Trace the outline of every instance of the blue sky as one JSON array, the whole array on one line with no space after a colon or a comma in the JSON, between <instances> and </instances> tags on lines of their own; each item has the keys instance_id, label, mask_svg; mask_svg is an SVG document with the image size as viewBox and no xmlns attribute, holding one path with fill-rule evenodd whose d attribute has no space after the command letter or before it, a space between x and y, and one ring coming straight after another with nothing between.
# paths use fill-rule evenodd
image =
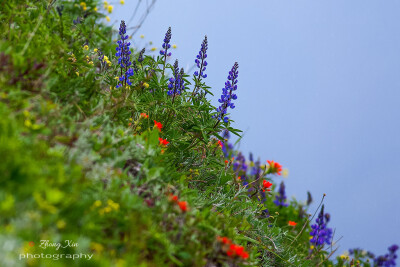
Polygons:
<instances>
[{"instance_id":1,"label":"blue sky","mask_svg":"<svg viewBox=\"0 0 400 267\"><path fill-rule=\"evenodd\" d=\"M341 237L339 252L356 247L361 247L377 254L384 254L389 246L400 241L400 123L400 2L395 0L375 1L356 0L314 1L264 1L207 0L199 1L177 0L165 1L159 0L132 42L139 49L148 41L153 41L155 47L160 47L167 28L172 26L172 42L178 46L171 57L179 59L180 65L190 67L193 63L205 34L209 39L207 81L215 95L214 104L220 94L229 70L235 61L239 62L239 78L236 107L232 114L234 126L245 132L239 148L246 153L251 152L265 162L268 158L279 162L290 171L289 178L285 179L288 196L294 196L299 200L304 200L309 189L317 203L324 193L328 194L325 200L326 211L332 214L330 226L336 228L336 236ZM123 7L116 4L112 18L129 20L136 4L137 0L127 0ZM138 37L142 34L146 35L143 40ZM315 203L310 212L317 208Z\"/></svg>"}]
</instances>

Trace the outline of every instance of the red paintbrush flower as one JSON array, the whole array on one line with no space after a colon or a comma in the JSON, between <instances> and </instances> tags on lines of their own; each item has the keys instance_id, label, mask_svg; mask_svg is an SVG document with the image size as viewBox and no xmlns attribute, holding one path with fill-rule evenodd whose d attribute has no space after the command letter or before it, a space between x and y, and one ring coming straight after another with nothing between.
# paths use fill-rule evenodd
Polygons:
<instances>
[{"instance_id":1,"label":"red paintbrush flower","mask_svg":"<svg viewBox=\"0 0 400 267\"><path fill-rule=\"evenodd\" d=\"M181 201L179 202L178 203L178 204L180 208L183 212L186 212L188 209L188 203L185 201Z\"/></svg>"},{"instance_id":2,"label":"red paintbrush flower","mask_svg":"<svg viewBox=\"0 0 400 267\"><path fill-rule=\"evenodd\" d=\"M161 145L165 146L169 144L169 142L165 139L159 138L160 145Z\"/></svg>"},{"instance_id":3,"label":"red paintbrush flower","mask_svg":"<svg viewBox=\"0 0 400 267\"><path fill-rule=\"evenodd\" d=\"M279 163L272 161L267 160L267 161L269 165L269 170L268 168L269 173L275 173L279 175L281 175L282 167Z\"/></svg>"},{"instance_id":4,"label":"red paintbrush flower","mask_svg":"<svg viewBox=\"0 0 400 267\"><path fill-rule=\"evenodd\" d=\"M223 145L223 144L219 139L218 144L222 149Z\"/></svg>"},{"instance_id":5,"label":"red paintbrush flower","mask_svg":"<svg viewBox=\"0 0 400 267\"><path fill-rule=\"evenodd\" d=\"M154 126L156 129L157 127L160 132L161 132L161 130L163 126L159 121L158 123L155 119L154 122Z\"/></svg>"},{"instance_id":6,"label":"red paintbrush flower","mask_svg":"<svg viewBox=\"0 0 400 267\"><path fill-rule=\"evenodd\" d=\"M268 181L264 180L263 179L263 183L264 191L266 188L267 191L271 191L270 187L272 186L272 183Z\"/></svg>"},{"instance_id":7,"label":"red paintbrush flower","mask_svg":"<svg viewBox=\"0 0 400 267\"><path fill-rule=\"evenodd\" d=\"M170 201L174 202L178 202L178 196L171 194L169 196Z\"/></svg>"}]
</instances>

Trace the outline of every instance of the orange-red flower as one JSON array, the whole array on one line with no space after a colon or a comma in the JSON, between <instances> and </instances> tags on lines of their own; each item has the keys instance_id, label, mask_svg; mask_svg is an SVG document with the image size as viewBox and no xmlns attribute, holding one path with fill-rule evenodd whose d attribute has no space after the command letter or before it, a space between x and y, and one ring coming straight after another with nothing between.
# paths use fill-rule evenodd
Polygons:
<instances>
[{"instance_id":1,"label":"orange-red flower","mask_svg":"<svg viewBox=\"0 0 400 267\"><path fill-rule=\"evenodd\" d=\"M146 120L149 116L145 113L141 113L140 116L142 118L146 118Z\"/></svg>"},{"instance_id":2,"label":"orange-red flower","mask_svg":"<svg viewBox=\"0 0 400 267\"><path fill-rule=\"evenodd\" d=\"M218 144L222 149L223 145L222 142L219 140L218 139Z\"/></svg>"},{"instance_id":3,"label":"orange-red flower","mask_svg":"<svg viewBox=\"0 0 400 267\"><path fill-rule=\"evenodd\" d=\"M244 259L247 259L249 256L249 254L245 251L243 246L232 244L231 244L228 251L227 250L227 254L230 258L231 257L237 256L240 257Z\"/></svg>"},{"instance_id":4,"label":"orange-red flower","mask_svg":"<svg viewBox=\"0 0 400 267\"><path fill-rule=\"evenodd\" d=\"M229 238L225 237L223 237L217 236L217 240L224 244L231 244L231 240Z\"/></svg>"},{"instance_id":5,"label":"orange-red flower","mask_svg":"<svg viewBox=\"0 0 400 267\"><path fill-rule=\"evenodd\" d=\"M169 196L170 201L174 202L178 202L178 196L171 194Z\"/></svg>"},{"instance_id":6,"label":"orange-red flower","mask_svg":"<svg viewBox=\"0 0 400 267\"><path fill-rule=\"evenodd\" d=\"M234 257L235 256L234 252L235 253L233 250L229 250L228 249L227 254L229 257Z\"/></svg>"},{"instance_id":7,"label":"orange-red flower","mask_svg":"<svg viewBox=\"0 0 400 267\"><path fill-rule=\"evenodd\" d=\"M289 221L288 224L291 226L296 226L297 224L297 223L293 221Z\"/></svg>"},{"instance_id":8,"label":"orange-red flower","mask_svg":"<svg viewBox=\"0 0 400 267\"><path fill-rule=\"evenodd\" d=\"M267 191L271 191L270 187L272 186L272 183L268 181L264 180L263 179L263 184L264 190L264 192L266 188Z\"/></svg>"},{"instance_id":9,"label":"orange-red flower","mask_svg":"<svg viewBox=\"0 0 400 267\"><path fill-rule=\"evenodd\" d=\"M161 132L161 130L163 126L159 121L158 123L155 119L154 122L154 126L156 129L157 127L160 132Z\"/></svg>"},{"instance_id":10,"label":"orange-red flower","mask_svg":"<svg viewBox=\"0 0 400 267\"><path fill-rule=\"evenodd\" d=\"M181 201L179 202L178 203L178 204L180 208L183 212L186 212L188 209L188 203L185 201Z\"/></svg>"},{"instance_id":11,"label":"orange-red flower","mask_svg":"<svg viewBox=\"0 0 400 267\"><path fill-rule=\"evenodd\" d=\"M244 260L245 258L245 260L249 258L249 254L245 251L240 255Z\"/></svg>"},{"instance_id":12,"label":"orange-red flower","mask_svg":"<svg viewBox=\"0 0 400 267\"><path fill-rule=\"evenodd\" d=\"M249 254L245 251L243 246L237 245L232 243L232 242L229 238L225 237L219 237L218 235L217 240L220 241L223 245L222 249L226 254L226 255L233 258L234 257L240 257L244 259L247 259L249 256Z\"/></svg>"},{"instance_id":13,"label":"orange-red flower","mask_svg":"<svg viewBox=\"0 0 400 267\"><path fill-rule=\"evenodd\" d=\"M165 146L169 144L169 142L165 139L159 138L160 145L161 145Z\"/></svg>"},{"instance_id":14,"label":"orange-red flower","mask_svg":"<svg viewBox=\"0 0 400 267\"><path fill-rule=\"evenodd\" d=\"M267 160L267 161L269 165L269 170L268 168L269 173L275 173L279 175L281 175L282 167L279 163L272 161Z\"/></svg>"},{"instance_id":15,"label":"orange-red flower","mask_svg":"<svg viewBox=\"0 0 400 267\"><path fill-rule=\"evenodd\" d=\"M231 242L231 240L226 237L222 237L222 243L226 244L230 244Z\"/></svg>"}]
</instances>

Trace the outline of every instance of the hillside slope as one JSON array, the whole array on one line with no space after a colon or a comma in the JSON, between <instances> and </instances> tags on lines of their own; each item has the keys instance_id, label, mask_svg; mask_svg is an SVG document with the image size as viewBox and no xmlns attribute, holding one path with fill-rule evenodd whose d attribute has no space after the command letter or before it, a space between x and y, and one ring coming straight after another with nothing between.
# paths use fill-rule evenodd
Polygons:
<instances>
[{"instance_id":1,"label":"hillside slope","mask_svg":"<svg viewBox=\"0 0 400 267\"><path fill-rule=\"evenodd\" d=\"M101 23L106 17L102 13L112 10L108 3L68 1L24 1L13 0L1 2L0 77L0 240L0 266L285 266L394 266L397 246L390 247L388 255L378 257L360 250L351 251L351 255L331 259L336 238L329 224L330 217L321 204L312 215L306 210L312 199L310 194L307 203L287 200L281 176L284 171L278 162L270 161L255 161L252 155L247 159L229 143L229 135L240 135L241 131L230 126L229 110L241 105L235 94L240 88L239 64L233 62L223 90L207 87L207 38L200 44L195 73L186 73L174 59L171 44L171 28L161 41L163 49L158 57L147 56L127 34L127 25L122 21L118 32ZM218 96L221 105L213 108L209 99Z\"/></svg>"}]
</instances>

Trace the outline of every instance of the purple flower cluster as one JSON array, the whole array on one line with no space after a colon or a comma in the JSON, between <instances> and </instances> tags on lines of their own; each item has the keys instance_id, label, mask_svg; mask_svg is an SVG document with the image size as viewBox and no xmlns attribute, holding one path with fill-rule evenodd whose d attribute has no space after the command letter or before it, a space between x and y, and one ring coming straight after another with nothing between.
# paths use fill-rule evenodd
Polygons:
<instances>
[{"instance_id":1,"label":"purple flower cluster","mask_svg":"<svg viewBox=\"0 0 400 267\"><path fill-rule=\"evenodd\" d=\"M199 53L196 57L195 62L197 66L200 70L194 72L194 76L198 76L198 79L200 79L200 77L205 78L207 77L207 74L203 74L206 69L207 64L208 64L206 60L205 60L207 57L206 51L207 53L208 45L207 37L206 35L201 45L201 47Z\"/></svg>"},{"instance_id":2,"label":"purple flower cluster","mask_svg":"<svg viewBox=\"0 0 400 267\"><path fill-rule=\"evenodd\" d=\"M241 152L239 152L236 158L236 160L233 165L233 170L236 171L234 172L239 171L237 172L242 171L246 173L247 169L247 166L245 158Z\"/></svg>"},{"instance_id":3,"label":"purple flower cluster","mask_svg":"<svg viewBox=\"0 0 400 267\"><path fill-rule=\"evenodd\" d=\"M229 119L226 115L228 107L229 107L234 110L235 106L232 102L232 100L236 100L237 96L232 92L237 90L238 64L236 61L235 63L228 75L228 80L225 84L225 86L222 90L222 94L220 99L218 100L221 105L221 106L217 108L217 115L213 116L219 121L222 120L226 123L228 123Z\"/></svg>"},{"instance_id":4,"label":"purple flower cluster","mask_svg":"<svg viewBox=\"0 0 400 267\"><path fill-rule=\"evenodd\" d=\"M252 175L256 177L257 179L260 175L262 170L261 169L260 161L258 160L253 164L255 165L251 168L250 173ZM250 161L253 162L252 156L251 154L251 158Z\"/></svg>"},{"instance_id":5,"label":"purple flower cluster","mask_svg":"<svg viewBox=\"0 0 400 267\"><path fill-rule=\"evenodd\" d=\"M375 259L375 255L371 252L370 251L365 251L359 248L355 248L353 249L349 249L349 255L358 257L362 256L361 257L365 256L371 259ZM362 255L365 253L366 252L366 255Z\"/></svg>"},{"instance_id":6,"label":"purple flower cluster","mask_svg":"<svg viewBox=\"0 0 400 267\"><path fill-rule=\"evenodd\" d=\"M143 62L144 59L143 56L145 52L145 48L143 48L140 52L138 57L138 61L139 63Z\"/></svg>"},{"instance_id":7,"label":"purple flower cluster","mask_svg":"<svg viewBox=\"0 0 400 267\"><path fill-rule=\"evenodd\" d=\"M287 196L286 198L285 191L285 186L283 182L281 182L278 193L278 196L277 194L274 201L273 201L275 205L280 206L286 207L289 205L285 203Z\"/></svg>"},{"instance_id":8,"label":"purple flower cluster","mask_svg":"<svg viewBox=\"0 0 400 267\"><path fill-rule=\"evenodd\" d=\"M392 246L388 248L389 252L389 253L383 256L380 256L376 258L374 262L375 266L384 267L389 267L396 266L396 262L395 261L397 257L396 252L399 248L399 246L397 245L392 245Z\"/></svg>"},{"instance_id":9,"label":"purple flower cluster","mask_svg":"<svg viewBox=\"0 0 400 267\"><path fill-rule=\"evenodd\" d=\"M329 245L330 244L331 244L332 233L332 229L331 228L327 228L327 223L328 223L330 219L330 215L328 213L324 215L324 206L322 206L321 210L317 219L316 220L316 224L311 225L312 230L309 234L313 237L310 239L310 243L316 247L321 246L325 243Z\"/></svg>"},{"instance_id":10,"label":"purple flower cluster","mask_svg":"<svg viewBox=\"0 0 400 267\"><path fill-rule=\"evenodd\" d=\"M226 159L230 157L230 151L233 150L233 145L227 141L225 142L221 142L221 148L223 153ZM229 133L229 131L225 129L222 133L223 138L226 140L228 140L230 136Z\"/></svg>"},{"instance_id":11,"label":"purple flower cluster","mask_svg":"<svg viewBox=\"0 0 400 267\"><path fill-rule=\"evenodd\" d=\"M129 46L130 46L130 42L125 41L128 39L128 35L124 35L126 34L126 26L124 21L122 19L119 30L120 40L117 41L118 45L118 47L116 47L116 52L115 56L118 57L118 62L120 66L121 70L121 74L119 78L120 83L116 86L116 88L123 87L121 86L131 85L130 77L134 75L134 72L132 68L128 68L131 66L130 58L131 52Z\"/></svg>"},{"instance_id":12,"label":"purple flower cluster","mask_svg":"<svg viewBox=\"0 0 400 267\"><path fill-rule=\"evenodd\" d=\"M168 43L170 43L171 37L171 27L169 27L166 33L162 47L164 49L160 50L160 55L164 55L165 57L167 56L171 56L171 52L168 53L168 49L172 46Z\"/></svg>"},{"instance_id":13,"label":"purple flower cluster","mask_svg":"<svg viewBox=\"0 0 400 267\"><path fill-rule=\"evenodd\" d=\"M174 97L181 94L181 92L185 89L184 82L183 78L184 72L183 68L179 70L178 64L178 60L176 60L174 64L174 68L173 72L174 76L169 79L169 82L168 87L169 91L167 92L169 96L173 96Z\"/></svg>"},{"instance_id":14,"label":"purple flower cluster","mask_svg":"<svg viewBox=\"0 0 400 267\"><path fill-rule=\"evenodd\" d=\"M100 49L97 50L98 58L98 59L100 62L101 67L104 68L106 66L106 62L104 60L104 55Z\"/></svg>"}]
</instances>

